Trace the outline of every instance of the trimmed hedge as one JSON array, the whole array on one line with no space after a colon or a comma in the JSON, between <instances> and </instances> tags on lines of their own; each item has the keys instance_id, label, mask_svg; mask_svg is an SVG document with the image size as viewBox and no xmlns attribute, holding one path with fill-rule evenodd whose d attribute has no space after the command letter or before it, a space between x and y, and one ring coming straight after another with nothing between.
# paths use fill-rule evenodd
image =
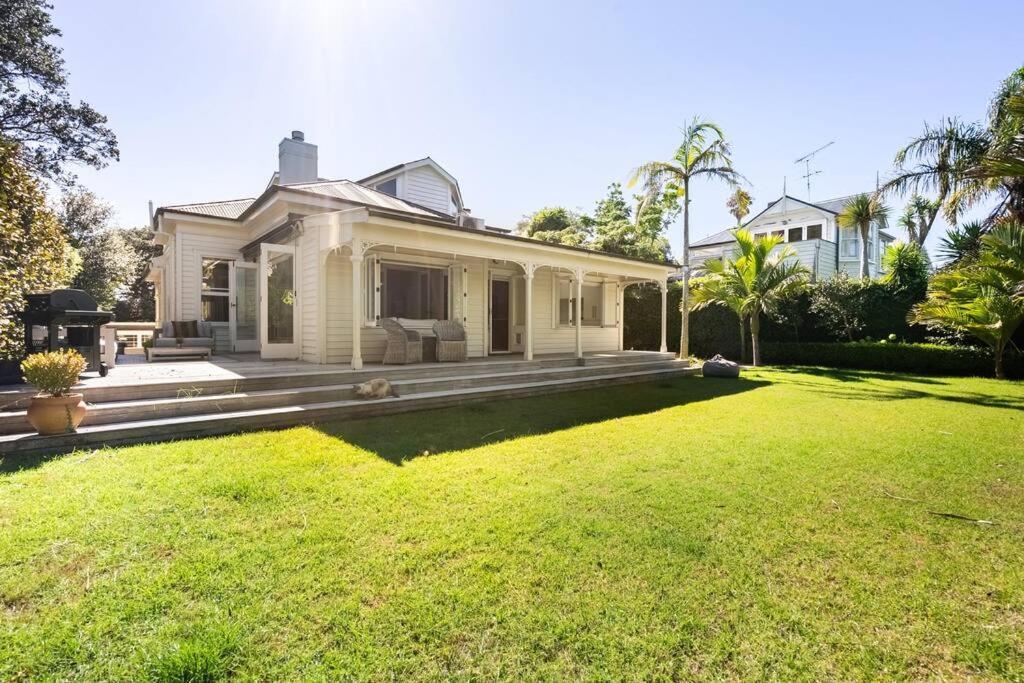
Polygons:
<instances>
[{"instance_id":1,"label":"trimmed hedge","mask_svg":"<svg viewBox=\"0 0 1024 683\"><path fill-rule=\"evenodd\" d=\"M886 343L861 341L844 343L762 343L763 363L777 365L799 365L915 373L919 374L961 376L994 376L994 360L989 350L962 346L943 346L931 344ZM1024 378L1024 357L1008 351L1004 357L1004 369L1008 377Z\"/></svg>"}]
</instances>

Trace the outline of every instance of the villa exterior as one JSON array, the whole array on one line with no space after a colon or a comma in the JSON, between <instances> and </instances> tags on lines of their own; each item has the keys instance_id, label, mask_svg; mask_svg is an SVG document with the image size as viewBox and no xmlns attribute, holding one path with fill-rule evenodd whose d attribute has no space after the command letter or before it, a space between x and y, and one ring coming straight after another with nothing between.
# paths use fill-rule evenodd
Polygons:
<instances>
[{"instance_id":1,"label":"villa exterior","mask_svg":"<svg viewBox=\"0 0 1024 683\"><path fill-rule=\"evenodd\" d=\"M852 196L838 198L812 203L786 195L770 203L743 226L755 235L774 234L782 236L785 242L794 249L800 262L809 269L815 279L826 279L840 272L856 278L860 275L860 237L857 229L839 227L836 218ZM729 228L692 243L690 251L691 264L698 269L706 260L730 256L735 242ZM868 248L870 277L877 277L884 272L881 263L881 256L885 249L895 238L874 224L871 229Z\"/></svg>"},{"instance_id":2,"label":"villa exterior","mask_svg":"<svg viewBox=\"0 0 1024 683\"><path fill-rule=\"evenodd\" d=\"M665 347L665 295L667 279L676 266L535 241L487 225L466 210L457 180L430 158L395 166L358 181L321 179L318 175L317 149L298 130L279 144L279 168L262 194L253 198L159 207L154 216L155 240L164 250L151 264L149 279L155 283L158 321L205 320L214 324L217 352L258 351L262 358L302 360L317 363L350 363L353 369L382 359L386 343L381 318L399 317L428 334L433 320L456 319L466 328L470 358L520 352L526 361L538 354L623 350L623 290L633 283L656 282L662 287L662 351Z\"/></svg>"}]
</instances>

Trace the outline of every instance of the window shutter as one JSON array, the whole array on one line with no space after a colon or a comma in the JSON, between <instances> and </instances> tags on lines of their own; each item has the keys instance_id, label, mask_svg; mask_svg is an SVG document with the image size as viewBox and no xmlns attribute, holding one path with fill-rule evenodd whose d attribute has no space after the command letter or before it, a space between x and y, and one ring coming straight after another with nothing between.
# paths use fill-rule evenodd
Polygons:
<instances>
[{"instance_id":1,"label":"window shutter","mask_svg":"<svg viewBox=\"0 0 1024 683\"><path fill-rule=\"evenodd\" d=\"M618 301L617 292L617 287L615 283L605 282L603 286L602 324L605 326L614 326L618 323L617 306Z\"/></svg>"}]
</instances>

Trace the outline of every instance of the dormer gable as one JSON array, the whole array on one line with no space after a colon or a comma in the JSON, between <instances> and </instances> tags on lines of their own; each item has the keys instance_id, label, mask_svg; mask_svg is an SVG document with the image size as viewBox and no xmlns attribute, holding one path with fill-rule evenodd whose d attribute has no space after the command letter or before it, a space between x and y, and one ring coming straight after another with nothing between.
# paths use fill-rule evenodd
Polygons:
<instances>
[{"instance_id":1,"label":"dormer gable","mask_svg":"<svg viewBox=\"0 0 1024 683\"><path fill-rule=\"evenodd\" d=\"M362 179L358 183L418 205L453 216L458 215L464 208L457 180L430 157L398 165Z\"/></svg>"}]
</instances>

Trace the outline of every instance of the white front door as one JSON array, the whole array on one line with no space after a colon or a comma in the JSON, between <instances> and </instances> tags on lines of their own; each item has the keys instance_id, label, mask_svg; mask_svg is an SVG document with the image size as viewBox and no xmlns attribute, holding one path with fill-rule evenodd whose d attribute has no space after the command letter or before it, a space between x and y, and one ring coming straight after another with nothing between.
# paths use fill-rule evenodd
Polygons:
<instances>
[{"instance_id":1,"label":"white front door","mask_svg":"<svg viewBox=\"0 0 1024 683\"><path fill-rule=\"evenodd\" d=\"M260 339L258 333L259 324L258 297L258 264L235 261L232 265L233 273L231 279L234 288L231 299L231 313L232 347L235 352L250 352L259 350Z\"/></svg>"},{"instance_id":2,"label":"white front door","mask_svg":"<svg viewBox=\"0 0 1024 683\"><path fill-rule=\"evenodd\" d=\"M259 287L260 295L259 318L260 353L262 358L298 358L298 316L296 255L295 246L263 243L261 247L259 267Z\"/></svg>"}]
</instances>

